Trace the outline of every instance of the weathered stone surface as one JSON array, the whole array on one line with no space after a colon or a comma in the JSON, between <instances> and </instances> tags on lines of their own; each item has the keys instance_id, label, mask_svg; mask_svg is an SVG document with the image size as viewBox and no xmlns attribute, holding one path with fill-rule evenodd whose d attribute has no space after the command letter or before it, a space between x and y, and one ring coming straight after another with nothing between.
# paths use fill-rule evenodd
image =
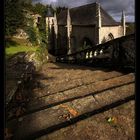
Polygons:
<instances>
[{"instance_id":1,"label":"weathered stone surface","mask_svg":"<svg viewBox=\"0 0 140 140\"><path fill-rule=\"evenodd\" d=\"M85 68L78 66L74 66L74 68L71 64L70 66L63 64L58 64L59 66L52 64L48 64L44 66L43 67L41 73L42 74L42 78L44 77L44 79L40 79L39 78L39 82L44 86L43 90L42 87L39 92L34 92L33 97L40 97L48 94L49 95L58 92L63 91L80 86L103 80L111 79L111 78L123 75L121 72L113 71L114 70L107 71L103 69L104 70L101 70L93 68L85 67ZM66 67L65 69L63 68ZM64 85L66 86L61 86Z\"/></svg>"},{"instance_id":2,"label":"weathered stone surface","mask_svg":"<svg viewBox=\"0 0 140 140\"><path fill-rule=\"evenodd\" d=\"M127 139L135 140L135 119L134 112L135 102L133 101L129 101L129 102L114 108L109 110L102 113L97 114L86 119L82 120L78 122L74 125L71 125L67 127L60 129L52 133L48 134L36 139L37 140L66 140L64 139L71 140L71 139L78 140L122 140L129 140ZM116 122L109 124L106 119L109 117L114 117L116 118Z\"/></svg>"},{"instance_id":3,"label":"weathered stone surface","mask_svg":"<svg viewBox=\"0 0 140 140\"><path fill-rule=\"evenodd\" d=\"M110 90L106 91L94 96L88 96L81 99L74 100L70 102L68 102L62 105L61 104L48 109L42 110L27 116L23 117L23 121L19 124L18 125L17 130L15 134L15 139L30 139L35 138L38 133L39 132L46 131L46 134L48 130L49 132L50 127L63 123L68 120L60 119L59 118L61 115L69 113L68 109L66 108L71 108L77 111L78 112L76 116L72 116L71 114L71 119L72 119L88 112L90 112L98 109L106 105L112 104L112 103L123 99L129 96L134 95L134 84L129 84L131 85L126 85L122 87L116 88L112 91Z\"/></svg>"},{"instance_id":4,"label":"weathered stone surface","mask_svg":"<svg viewBox=\"0 0 140 140\"><path fill-rule=\"evenodd\" d=\"M34 100L30 102L29 102L28 106L28 110L29 112L35 110L43 108L41 107L46 107L46 108L54 104L58 104L62 102L66 102L66 101L75 99L83 97L89 95L93 94L93 95L98 92L99 92L113 88L118 87L116 86L121 86L125 84L129 84L130 82L134 82L134 76L132 73L130 74L118 77L103 81L96 82L92 84L86 85L81 86L76 88L70 89L63 92L59 92L48 96L45 96L41 98Z\"/></svg>"},{"instance_id":5,"label":"weathered stone surface","mask_svg":"<svg viewBox=\"0 0 140 140\"><path fill-rule=\"evenodd\" d=\"M78 131L83 136L83 140L87 137L90 140L94 137L98 139L105 140L111 140L116 138L115 131L119 135L121 132L120 123L115 129L116 125L112 130L110 127L103 123L102 119L103 117L105 122L107 120L103 114L104 111L111 109L121 104L124 104L130 100L134 99L135 90L134 79L134 73L124 74L120 72L103 70L101 69L99 70L86 67L78 66L55 64L48 63L47 65L43 66L40 76L34 77L41 86L32 88L34 89L29 91L28 93L30 97L29 103L25 102L27 106L25 114L21 115L21 116L8 121L6 126L13 129L13 139L18 140L35 139L45 135L45 136L41 138L52 139L57 139L56 135L58 130L62 135L62 137L59 135L58 139L60 139L68 136L68 139L70 139L70 135L68 134L68 130L72 129L71 131L76 133L71 137L77 139L82 138L78 135ZM132 140L133 134L129 135L131 124L129 120L126 120L124 124L128 125L127 122L129 122L129 131L123 130L125 134L121 134L121 138L124 135L125 137L124 139L131 137ZM86 121L92 116L93 118L96 114L101 113L100 118L96 117L96 120L92 119L90 121ZM93 120L94 124L94 129L91 125L91 129L89 133L87 131L90 124ZM133 108L131 108L130 116L128 116L128 119L133 115ZM82 121L85 127L85 131L82 125L78 125ZM129 114L127 112L122 118L118 117L120 120ZM109 128L110 135L104 130ZM68 87L69 83L72 84L72 88ZM64 135L62 134L64 129L66 127ZM103 128L97 129L98 125ZM129 110L125 108L123 111ZM122 109L118 109L119 113ZM106 117L109 117L110 112ZM92 135L93 130L95 134ZM51 86L48 89L47 86ZM39 93L39 96L35 95ZM34 90L37 90L35 93ZM99 130L101 129L102 133ZM48 91L46 90L51 89Z\"/></svg>"}]
</instances>

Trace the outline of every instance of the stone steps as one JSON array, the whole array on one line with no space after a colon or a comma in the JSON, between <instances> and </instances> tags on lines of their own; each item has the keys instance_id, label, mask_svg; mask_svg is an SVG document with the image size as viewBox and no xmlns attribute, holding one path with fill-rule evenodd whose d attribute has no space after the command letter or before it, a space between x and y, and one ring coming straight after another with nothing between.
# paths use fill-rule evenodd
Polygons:
<instances>
[{"instance_id":1,"label":"stone steps","mask_svg":"<svg viewBox=\"0 0 140 140\"><path fill-rule=\"evenodd\" d=\"M134 82L134 75L131 73L129 74L117 77L102 81L99 81L91 84L83 85L79 87L74 87L76 88L66 90L62 92L57 92L57 93L45 96L42 97L35 100L30 101L27 106L28 111L27 109L26 113L29 113L41 110L41 109L48 108L55 105L66 102L71 101L75 99L82 98L86 96L93 95L100 92L111 89L117 87L129 84Z\"/></svg>"},{"instance_id":2,"label":"stone steps","mask_svg":"<svg viewBox=\"0 0 140 140\"><path fill-rule=\"evenodd\" d=\"M98 81L102 81L116 77L123 75L122 73L114 71L109 72L99 71L91 71L91 73L89 74L81 72L78 75L78 71L77 73L76 71L74 75L70 74L69 75L67 71L66 70L65 74L61 74L61 77L59 77L59 74L55 73L57 74L51 73L53 74L49 76L51 77L55 76L55 78L50 81L48 80L39 80L39 81L43 86L42 90L37 90L32 94L32 98L38 98L44 96L53 94L58 92L62 92L69 89L76 88L76 87L85 85L93 83ZM47 72L46 70L46 73L49 73L49 71ZM62 88L62 85L66 85L64 86ZM67 75L69 76L66 76Z\"/></svg>"},{"instance_id":3,"label":"stone steps","mask_svg":"<svg viewBox=\"0 0 140 140\"><path fill-rule=\"evenodd\" d=\"M18 121L18 119L15 119L7 123L12 124L14 124L15 129L14 140L30 139L31 140L61 128L71 124L75 122L76 121L80 121L84 116L88 117L86 116L97 113L100 110L104 111L106 107L110 108L112 105L124 100L125 101L126 99L134 96L135 88L134 81L134 77L133 73L130 74L121 76L114 78L108 80L95 82L95 83L83 86L62 92L58 92L58 93L41 98L40 99L39 103L41 104L40 105L34 101L30 102L28 105L28 111L32 111L45 106L49 108L40 109L36 112L26 115L22 117L22 121ZM48 105L53 105L51 106Z\"/></svg>"}]
</instances>

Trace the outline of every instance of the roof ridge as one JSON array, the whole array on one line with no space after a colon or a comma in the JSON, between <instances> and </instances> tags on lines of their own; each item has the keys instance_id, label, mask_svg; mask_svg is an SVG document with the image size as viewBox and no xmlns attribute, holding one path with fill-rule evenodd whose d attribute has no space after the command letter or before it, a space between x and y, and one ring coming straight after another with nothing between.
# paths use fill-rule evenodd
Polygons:
<instances>
[{"instance_id":1,"label":"roof ridge","mask_svg":"<svg viewBox=\"0 0 140 140\"><path fill-rule=\"evenodd\" d=\"M72 24L78 24L83 25L88 23L89 24L95 25L95 23L97 19L96 20L97 9L98 3L89 3L91 4L84 5L69 9L70 10L70 14L72 19ZM117 23L115 19L104 9L100 6L102 21L102 25L104 26L113 25L111 26L117 25ZM62 10L58 15L58 24L66 24L67 16L67 10Z\"/></svg>"}]
</instances>

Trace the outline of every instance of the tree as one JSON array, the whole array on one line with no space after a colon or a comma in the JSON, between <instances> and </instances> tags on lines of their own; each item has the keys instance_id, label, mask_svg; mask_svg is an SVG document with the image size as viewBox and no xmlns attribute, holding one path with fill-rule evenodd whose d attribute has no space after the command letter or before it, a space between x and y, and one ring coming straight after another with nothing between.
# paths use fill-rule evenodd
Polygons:
<instances>
[{"instance_id":1,"label":"tree","mask_svg":"<svg viewBox=\"0 0 140 140\"><path fill-rule=\"evenodd\" d=\"M33 10L34 13L39 14L42 16L43 16L46 10L46 6L40 3L38 3L34 5Z\"/></svg>"},{"instance_id":2,"label":"tree","mask_svg":"<svg viewBox=\"0 0 140 140\"><path fill-rule=\"evenodd\" d=\"M16 29L22 26L24 26L24 19L23 10L22 12L23 8L21 2L18 0L19 1L15 0L6 0L5 3L5 13L4 11L5 17L5 33L7 36L11 36L16 33Z\"/></svg>"},{"instance_id":3,"label":"tree","mask_svg":"<svg viewBox=\"0 0 140 140\"><path fill-rule=\"evenodd\" d=\"M33 10L34 13L37 14L41 15L40 22L39 20L38 27L40 39L40 45L44 47L44 45L45 47L47 43L46 40L47 40L46 37L46 14L48 9L48 5L46 5L46 6L40 3L38 3L34 5Z\"/></svg>"},{"instance_id":4,"label":"tree","mask_svg":"<svg viewBox=\"0 0 140 140\"><path fill-rule=\"evenodd\" d=\"M126 23L127 27L126 30L126 34L128 34L126 35L131 34L135 32L135 24L133 23Z\"/></svg>"}]
</instances>

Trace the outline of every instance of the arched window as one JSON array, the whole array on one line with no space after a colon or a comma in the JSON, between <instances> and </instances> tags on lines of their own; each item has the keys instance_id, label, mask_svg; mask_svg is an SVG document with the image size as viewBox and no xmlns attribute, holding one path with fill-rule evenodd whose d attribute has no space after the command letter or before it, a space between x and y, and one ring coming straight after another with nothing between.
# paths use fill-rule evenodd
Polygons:
<instances>
[{"instance_id":1,"label":"arched window","mask_svg":"<svg viewBox=\"0 0 140 140\"><path fill-rule=\"evenodd\" d=\"M106 42L114 39L114 37L112 33L109 33L107 36L102 39L102 43L105 43Z\"/></svg>"}]
</instances>

